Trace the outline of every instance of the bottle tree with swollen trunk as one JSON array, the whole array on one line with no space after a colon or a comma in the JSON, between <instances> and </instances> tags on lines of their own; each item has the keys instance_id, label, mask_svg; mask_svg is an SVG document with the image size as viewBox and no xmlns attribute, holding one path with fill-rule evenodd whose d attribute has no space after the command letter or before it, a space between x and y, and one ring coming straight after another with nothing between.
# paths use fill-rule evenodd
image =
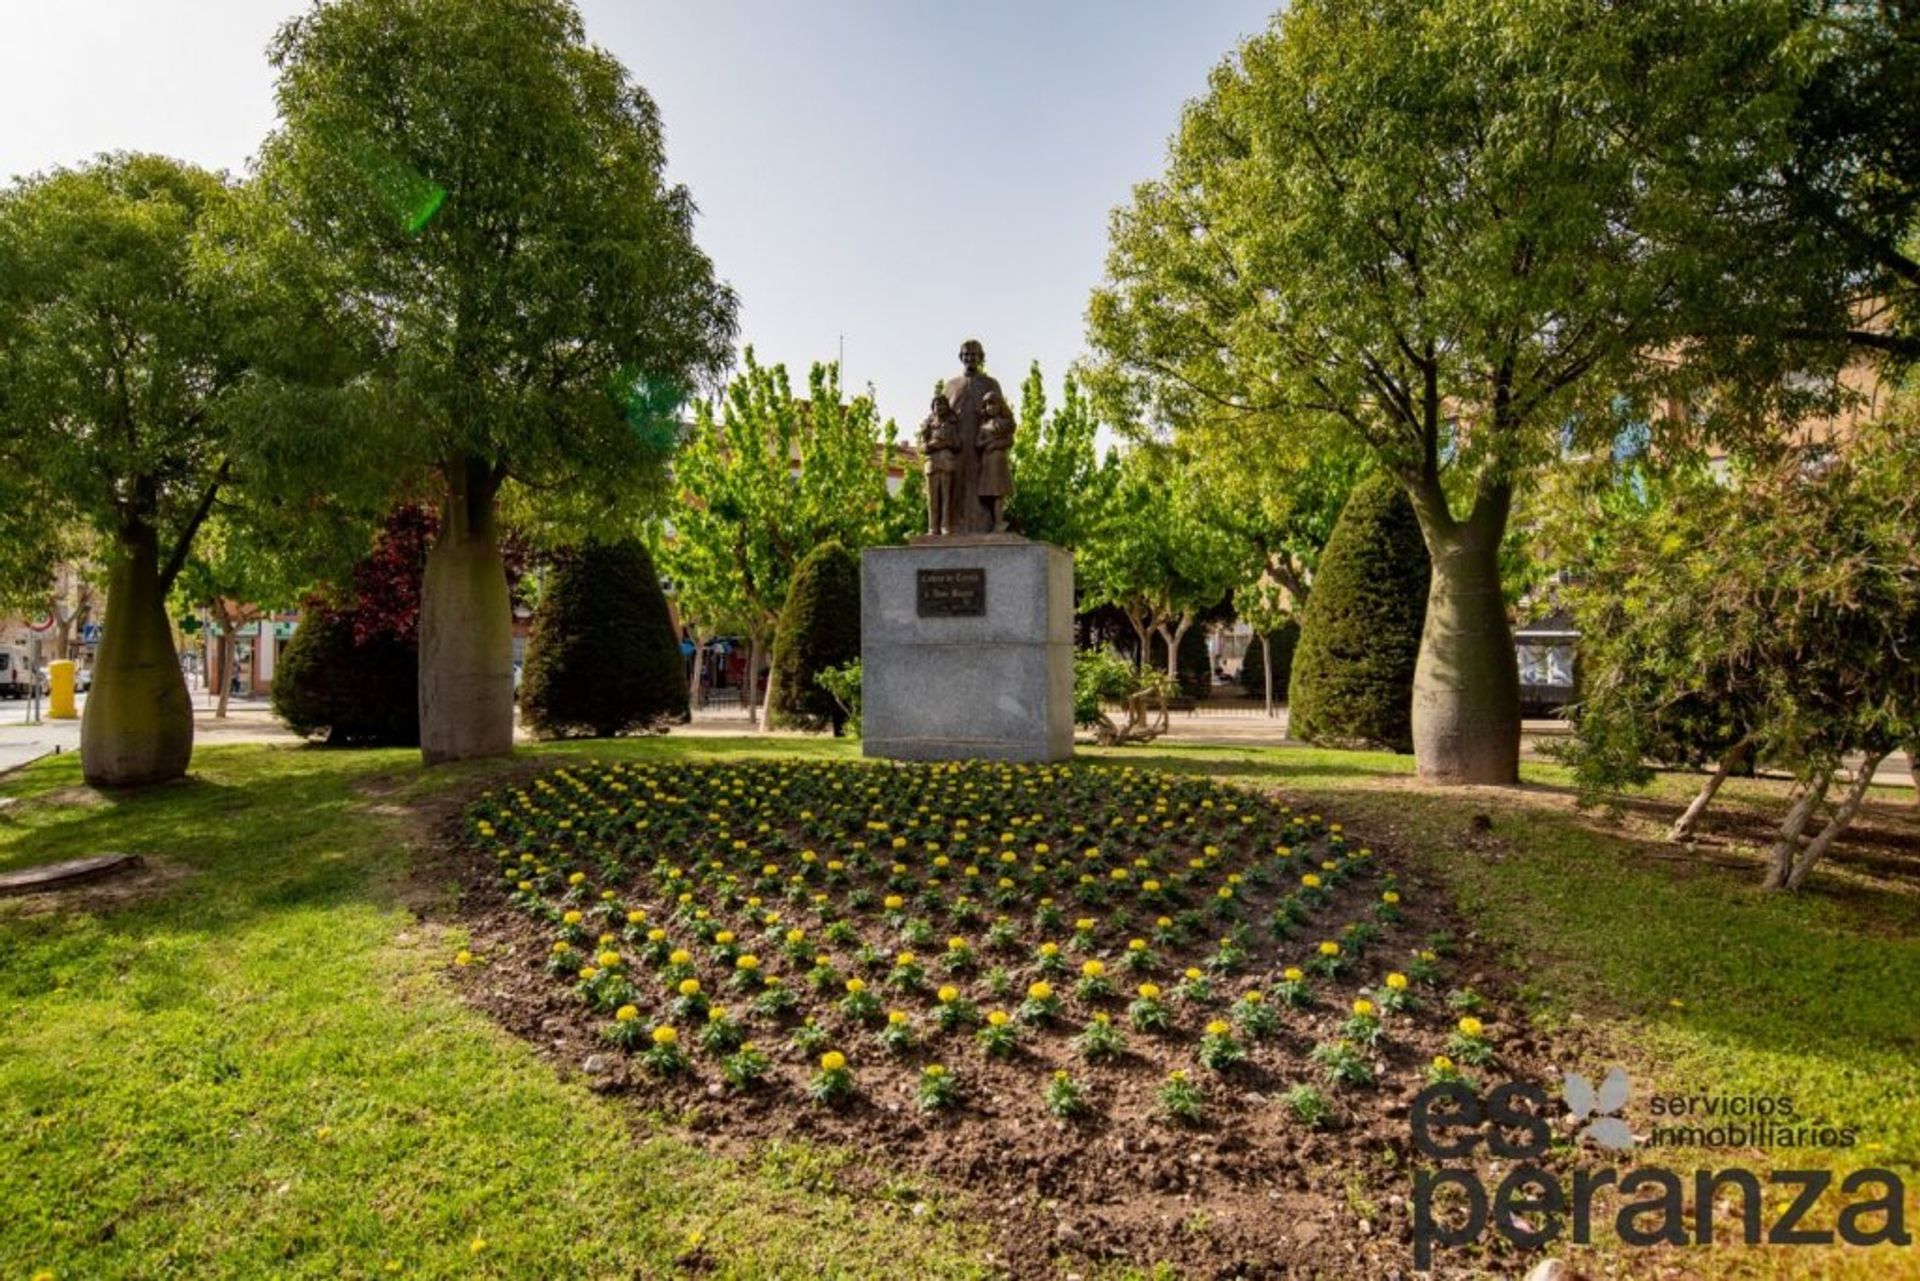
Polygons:
<instances>
[{"instance_id":1,"label":"bottle tree with swollen trunk","mask_svg":"<svg viewBox=\"0 0 1920 1281\"><path fill-rule=\"evenodd\" d=\"M725 367L734 334L735 301L693 239L690 193L665 181L663 136L654 102L615 59L587 42L579 12L563 0L338 0L285 24L272 47L281 124L263 147L260 179L295 243L325 266L338 315L374 352L361 378L381 407L339 425L364 437L368 467L429 477L439 495L440 528L426 565L420 626L422 754L428 763L506 753L512 738L511 621L497 516L504 488L518 485L529 508L552 500L581 537L630 527L633 511L657 499L677 433L675 415L694 385Z\"/></svg>"},{"instance_id":2,"label":"bottle tree with swollen trunk","mask_svg":"<svg viewBox=\"0 0 1920 1281\"><path fill-rule=\"evenodd\" d=\"M8 427L0 473L0 538L16 550L0 562L10 588L43 591L53 572L32 553L58 550L56 531L88 528L106 568L106 616L81 732L82 772L96 786L131 786L177 779L188 767L193 737L191 710L165 602L215 507L258 474L251 451L272 435L239 407L248 379L261 371L246 353L272 326L248 307L259 299L219 270L218 222L234 195L224 178L163 157L123 154L17 181L0 192L0 418Z\"/></svg>"},{"instance_id":3,"label":"bottle tree with swollen trunk","mask_svg":"<svg viewBox=\"0 0 1920 1281\"><path fill-rule=\"evenodd\" d=\"M1778 6L1603 5L1593 0L1528 0L1496 7L1454 0L1301 0L1213 72L1208 93L1184 111L1165 178L1143 184L1114 219L1107 278L1089 307L1095 387L1115 419L1168 427L1198 455L1240 456L1298 447L1301 434L1362 443L1406 488L1432 560L1430 595L1415 677L1412 735L1421 777L1446 784L1516 781L1520 724L1515 653L1501 587L1500 550L1516 491L1542 463L1609 438L1619 410L1682 394L1690 378L1756 389L1716 401L1745 415L1653 417L1658 445L1673 448L1709 428L1723 441L1764 428L1788 362L1817 371L1834 351L1787 353L1768 343L1713 349L1713 368L1693 359L1714 292L1728 293L1724 240L1692 235L1684 217L1706 182L1732 191L1789 152L1791 104L1737 66L1784 42L1792 22ZM1816 268L1786 261L1745 263L1738 282L1744 312L1772 288L1805 290Z\"/></svg>"}]
</instances>

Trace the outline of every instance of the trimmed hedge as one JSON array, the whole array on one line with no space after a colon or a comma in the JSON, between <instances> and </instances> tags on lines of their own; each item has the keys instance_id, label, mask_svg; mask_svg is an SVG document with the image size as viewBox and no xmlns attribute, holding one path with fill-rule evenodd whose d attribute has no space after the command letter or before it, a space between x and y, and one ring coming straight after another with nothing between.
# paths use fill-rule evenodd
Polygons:
<instances>
[{"instance_id":1,"label":"trimmed hedge","mask_svg":"<svg viewBox=\"0 0 1920 1281\"><path fill-rule=\"evenodd\" d=\"M293 731L308 738L324 735L328 746L418 746L419 735L417 642L412 637L383 632L357 643L355 615L317 598L308 602L301 622L278 661L271 692L272 711Z\"/></svg>"},{"instance_id":2,"label":"trimmed hedge","mask_svg":"<svg viewBox=\"0 0 1920 1281\"><path fill-rule=\"evenodd\" d=\"M652 730L688 716L688 688L684 661L663 591L645 546L632 540L609 544L591 543L556 556L544 596L534 614L519 696L523 718L542 737L609 737L638 730Z\"/></svg>"},{"instance_id":3,"label":"trimmed hedge","mask_svg":"<svg viewBox=\"0 0 1920 1281\"><path fill-rule=\"evenodd\" d=\"M1395 478L1378 473L1361 482L1350 496L1323 552L1303 620L1289 687L1289 736L1325 746L1383 748L1402 753L1411 752L1411 703L1413 680L1427 604L1430 562L1412 506Z\"/></svg>"},{"instance_id":4,"label":"trimmed hedge","mask_svg":"<svg viewBox=\"0 0 1920 1281\"><path fill-rule=\"evenodd\" d=\"M836 737L844 731L847 711L815 679L817 673L860 658L860 570L858 556L835 539L816 546L796 567L789 593L777 625L774 646L773 716L777 723L807 729L831 728Z\"/></svg>"}]
</instances>

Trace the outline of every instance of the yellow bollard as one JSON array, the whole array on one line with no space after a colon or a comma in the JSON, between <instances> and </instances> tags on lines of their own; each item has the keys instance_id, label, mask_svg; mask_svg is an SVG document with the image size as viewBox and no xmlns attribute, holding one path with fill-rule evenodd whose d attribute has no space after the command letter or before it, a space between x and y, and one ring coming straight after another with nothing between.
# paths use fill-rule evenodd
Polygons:
<instances>
[{"instance_id":1,"label":"yellow bollard","mask_svg":"<svg viewBox=\"0 0 1920 1281\"><path fill-rule=\"evenodd\" d=\"M49 686L49 708L48 715L50 719L75 719L77 715L75 696L76 692L75 663L70 660L54 660L48 664Z\"/></svg>"}]
</instances>

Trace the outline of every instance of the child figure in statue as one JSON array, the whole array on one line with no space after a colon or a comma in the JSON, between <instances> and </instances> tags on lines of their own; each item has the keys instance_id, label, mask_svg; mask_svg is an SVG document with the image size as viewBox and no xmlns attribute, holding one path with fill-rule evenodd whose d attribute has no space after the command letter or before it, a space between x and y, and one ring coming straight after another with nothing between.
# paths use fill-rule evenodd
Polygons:
<instances>
[{"instance_id":1,"label":"child figure in statue","mask_svg":"<svg viewBox=\"0 0 1920 1281\"><path fill-rule=\"evenodd\" d=\"M1006 532L1005 502L1013 491L1009 454L1015 434L1015 421L1011 409L997 393L989 390L983 399L980 429L980 458L977 493L981 505L986 509L989 529L994 532Z\"/></svg>"},{"instance_id":2,"label":"child figure in statue","mask_svg":"<svg viewBox=\"0 0 1920 1281\"><path fill-rule=\"evenodd\" d=\"M952 532L959 476L960 423L956 413L944 392L936 392L920 433L928 510L928 535L945 535Z\"/></svg>"}]
</instances>

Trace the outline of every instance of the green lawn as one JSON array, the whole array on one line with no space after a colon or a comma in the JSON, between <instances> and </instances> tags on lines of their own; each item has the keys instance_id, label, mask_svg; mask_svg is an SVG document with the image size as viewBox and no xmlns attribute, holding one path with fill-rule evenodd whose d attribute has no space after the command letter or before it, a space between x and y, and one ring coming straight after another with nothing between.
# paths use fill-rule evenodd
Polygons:
<instances>
[{"instance_id":1,"label":"green lawn","mask_svg":"<svg viewBox=\"0 0 1920 1281\"><path fill-rule=\"evenodd\" d=\"M149 902L70 915L25 915L18 899L0 910L0 1277L235 1276L630 1276L667 1274L695 1242L721 1275L974 1275L978 1243L934 1214L910 1219L911 1190L886 1203L834 1192L836 1155L785 1148L748 1165L707 1155L674 1138L631 1134L630 1110L562 1081L527 1048L460 1003L440 977L460 939L419 923L405 906L409 831L398 809L487 771L420 774L414 753L346 753L239 747L199 752L193 782L121 799L91 800L71 755L38 765L0 786L4 794L35 799L0 816L0 868L108 850L138 850L181 877ZM686 751L675 742L626 746L621 751Z\"/></svg>"},{"instance_id":2,"label":"green lawn","mask_svg":"<svg viewBox=\"0 0 1920 1281\"><path fill-rule=\"evenodd\" d=\"M408 852L428 812L507 765L420 772L414 753L228 747L197 753L194 781L136 796L100 798L82 788L72 755L43 762L0 783L20 803L0 813L0 869L115 849L145 853L161 872L150 894L51 915L23 900L0 901L0 1276L367 1276L623 1276L670 1274L680 1259L724 1275L973 1275L986 1238L924 1187L876 1197L837 1190L838 1153L787 1147L752 1159L717 1157L661 1132L635 1132L631 1109L558 1079L549 1064L456 999L441 975L462 940L412 910L446 888L420 884ZM1582 1024L1663 1084L1722 1092L1791 1092L1805 1112L1860 1126L1871 1162L1920 1168L1920 901L1913 887L1826 878L1801 897L1764 897L1751 871L1718 868L1567 809L1552 768L1530 769L1527 790L1443 795L1411 786L1407 759L1370 754L1154 746L1088 755L1143 767L1197 770L1306 797L1368 839L1406 851L1431 891L1455 897L1476 927L1525 967L1528 998L1543 1020ZM556 754L696 757L749 751L852 755L832 741L664 739L555 748ZM1760 804L1767 789L1755 784L1734 798ZM914 1216L905 1207L925 1196L935 1212Z\"/></svg>"}]
</instances>

